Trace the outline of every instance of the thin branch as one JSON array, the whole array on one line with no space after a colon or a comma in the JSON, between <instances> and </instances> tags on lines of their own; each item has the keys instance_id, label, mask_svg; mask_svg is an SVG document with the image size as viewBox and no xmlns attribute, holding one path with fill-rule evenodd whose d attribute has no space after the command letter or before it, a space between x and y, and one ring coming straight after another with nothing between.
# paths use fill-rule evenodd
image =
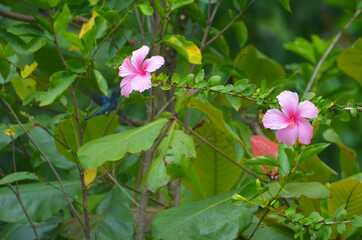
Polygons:
<instances>
[{"instance_id":1,"label":"thin branch","mask_svg":"<svg viewBox=\"0 0 362 240\"><path fill-rule=\"evenodd\" d=\"M252 239L252 238L262 222L269 212L271 210L267 209L262 216L256 226L251 234L248 239L248 240Z\"/></svg>"},{"instance_id":2,"label":"thin branch","mask_svg":"<svg viewBox=\"0 0 362 240\"><path fill-rule=\"evenodd\" d=\"M6 184L7 187L9 187L16 197L26 217L32 228L35 235L35 238L38 240L40 240L39 236L37 232L36 228L29 215L25 208L25 207L21 199L20 194L18 190L17 191L13 188L11 184ZM5 177L1 169L0 171L0 175L3 177Z\"/></svg>"},{"instance_id":3,"label":"thin branch","mask_svg":"<svg viewBox=\"0 0 362 240\"><path fill-rule=\"evenodd\" d=\"M332 50L335 46L338 41L342 35L349 27L361 12L362 10L362 9L357 9L355 13L348 23L345 26L337 35L333 41L332 43L319 61L312 75L311 79L310 79L304 92L302 98L303 98L308 91L309 91L313 84L315 80L317 74L323 63Z\"/></svg>"},{"instance_id":4,"label":"thin branch","mask_svg":"<svg viewBox=\"0 0 362 240\"><path fill-rule=\"evenodd\" d=\"M193 86L183 85L176 85L176 84L159 81L153 81L153 82L158 84L161 86L167 86L175 88L180 88L196 90L203 91L207 91L214 92L222 94L230 95L231 96L238 97L250 100L250 101L257 102L257 100L253 98L235 93L229 92L223 92L209 88L197 88Z\"/></svg>"},{"instance_id":5,"label":"thin branch","mask_svg":"<svg viewBox=\"0 0 362 240\"><path fill-rule=\"evenodd\" d=\"M207 42L206 42L204 47L206 47L216 40L219 37L235 23L245 12L255 1L256 0L251 0L248 4L234 19L223 29L215 36Z\"/></svg>"},{"instance_id":6,"label":"thin branch","mask_svg":"<svg viewBox=\"0 0 362 240\"><path fill-rule=\"evenodd\" d=\"M9 109L16 120L16 121L20 126L23 130L26 135L30 141L34 146L40 153L46 161L57 179L64 194L65 192L66 192L65 188L60 177L55 169L53 165L44 153L36 143L22 124L12 108L6 100L2 99L0 99L7 108ZM67 194L65 194L64 195L73 213L76 217L83 229L84 229L84 225L79 216L73 205L70 200Z\"/></svg>"},{"instance_id":7,"label":"thin branch","mask_svg":"<svg viewBox=\"0 0 362 240\"><path fill-rule=\"evenodd\" d=\"M5 17L8 18L13 19L18 21L34 23L37 23L37 21L33 16L25 15L9 11L8 11L4 9L0 9L0 15ZM79 25L83 25L81 24L86 23L90 20L88 19L80 16L76 16L73 22Z\"/></svg>"},{"instance_id":8,"label":"thin branch","mask_svg":"<svg viewBox=\"0 0 362 240\"><path fill-rule=\"evenodd\" d=\"M207 22L207 26L204 33L202 41L200 46L200 50L201 52L205 49L206 45L205 45L210 29L215 16L216 16L216 12L217 12L221 4L222 0L218 0L217 4L216 4L211 16L208 13L209 17ZM209 1L208 11L210 11L210 3Z\"/></svg>"},{"instance_id":9,"label":"thin branch","mask_svg":"<svg viewBox=\"0 0 362 240\"><path fill-rule=\"evenodd\" d=\"M169 207L165 204L161 202L156 199L149 197L149 200L165 208L167 208ZM143 193L137 189L127 185L124 186L124 187L138 194L139 194Z\"/></svg>"},{"instance_id":10,"label":"thin branch","mask_svg":"<svg viewBox=\"0 0 362 240\"><path fill-rule=\"evenodd\" d=\"M140 206L137 201L128 194L128 193L118 182L111 174L107 173L105 174L115 183L128 198L138 207L140 207Z\"/></svg>"},{"instance_id":11,"label":"thin branch","mask_svg":"<svg viewBox=\"0 0 362 240\"><path fill-rule=\"evenodd\" d=\"M147 122L143 120L137 119L129 116L123 112L122 111L118 111L118 114L120 118L127 122L131 123L133 126L137 127L145 125Z\"/></svg>"},{"instance_id":12,"label":"thin branch","mask_svg":"<svg viewBox=\"0 0 362 240\"><path fill-rule=\"evenodd\" d=\"M139 13L137 8L136 3L134 3L134 7L136 15L137 20L141 31L142 41L143 39L143 44L147 43L146 42L145 35L142 22L140 18Z\"/></svg>"},{"instance_id":13,"label":"thin branch","mask_svg":"<svg viewBox=\"0 0 362 240\"><path fill-rule=\"evenodd\" d=\"M232 163L242 169L249 174L257 178L261 181L267 183L268 181L264 179L247 168L241 165L226 154L216 147L211 143L207 140L201 136L196 132L187 126L181 121L178 119L177 118L177 122L197 137L206 144L208 145L216 151L223 156Z\"/></svg>"}]
</instances>

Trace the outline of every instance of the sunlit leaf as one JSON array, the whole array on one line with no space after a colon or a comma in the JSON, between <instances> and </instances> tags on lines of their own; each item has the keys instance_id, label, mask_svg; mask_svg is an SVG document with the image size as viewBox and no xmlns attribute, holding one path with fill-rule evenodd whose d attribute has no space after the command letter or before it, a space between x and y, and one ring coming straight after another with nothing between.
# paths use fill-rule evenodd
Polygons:
<instances>
[{"instance_id":1,"label":"sunlit leaf","mask_svg":"<svg viewBox=\"0 0 362 240\"><path fill-rule=\"evenodd\" d=\"M26 172L22 171L24 172L18 172L10 174L0 179L0 185L3 185L11 183L18 181L25 180L39 180L39 178L37 176L30 172Z\"/></svg>"},{"instance_id":2,"label":"sunlit leaf","mask_svg":"<svg viewBox=\"0 0 362 240\"><path fill-rule=\"evenodd\" d=\"M155 140L159 135L161 131L165 125L168 121L168 119L160 118L144 126L123 132L114 134L94 140L85 144L79 148L78 153L79 159L84 169L88 169L95 168L100 166L104 163L108 161L116 161L122 158L127 152L134 153L149 149L152 145Z\"/></svg>"},{"instance_id":3,"label":"sunlit leaf","mask_svg":"<svg viewBox=\"0 0 362 240\"><path fill-rule=\"evenodd\" d=\"M36 81L31 78L22 78L16 73L12 79L11 78L11 82L17 94L21 100L23 100L31 93L35 91L36 87Z\"/></svg>"},{"instance_id":4,"label":"sunlit leaf","mask_svg":"<svg viewBox=\"0 0 362 240\"><path fill-rule=\"evenodd\" d=\"M174 35L166 35L163 39L164 42L169 45L173 48L180 54L187 59L189 63L196 64L201 64L201 62L202 58L200 50L193 42L186 40L184 36L180 35L172 34Z\"/></svg>"},{"instance_id":5,"label":"sunlit leaf","mask_svg":"<svg viewBox=\"0 0 362 240\"><path fill-rule=\"evenodd\" d=\"M38 65L39 64L35 61L29 66L30 65L25 65L24 70L21 70L21 76L22 78L26 78L35 70Z\"/></svg>"}]
</instances>

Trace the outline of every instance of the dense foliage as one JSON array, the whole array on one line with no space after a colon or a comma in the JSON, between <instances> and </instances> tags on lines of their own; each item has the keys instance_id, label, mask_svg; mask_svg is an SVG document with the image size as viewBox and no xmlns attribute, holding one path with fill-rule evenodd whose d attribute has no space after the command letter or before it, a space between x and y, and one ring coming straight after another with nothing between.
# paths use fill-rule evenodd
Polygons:
<instances>
[{"instance_id":1,"label":"dense foliage","mask_svg":"<svg viewBox=\"0 0 362 240\"><path fill-rule=\"evenodd\" d=\"M101 239L173 239L360 239L362 232L362 176L358 159L362 154L362 130L360 113L362 109L362 41L361 0L311 0L307 1L271 0L124 0L3 0L0 5L0 239Z\"/></svg>"}]
</instances>

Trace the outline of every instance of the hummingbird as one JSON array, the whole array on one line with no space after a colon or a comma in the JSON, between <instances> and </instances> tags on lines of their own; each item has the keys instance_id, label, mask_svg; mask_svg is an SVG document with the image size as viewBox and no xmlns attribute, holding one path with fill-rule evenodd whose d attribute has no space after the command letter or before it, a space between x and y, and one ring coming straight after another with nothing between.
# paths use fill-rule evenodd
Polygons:
<instances>
[{"instance_id":1,"label":"hummingbird","mask_svg":"<svg viewBox=\"0 0 362 240\"><path fill-rule=\"evenodd\" d=\"M118 89L114 89L110 98L107 98L106 96L99 94L95 95L92 97L93 101L97 103L100 107L96 112L85 118L84 117L84 121L87 121L88 119L99 115L108 114L116 108L119 96L120 96L120 88L116 88Z\"/></svg>"}]
</instances>

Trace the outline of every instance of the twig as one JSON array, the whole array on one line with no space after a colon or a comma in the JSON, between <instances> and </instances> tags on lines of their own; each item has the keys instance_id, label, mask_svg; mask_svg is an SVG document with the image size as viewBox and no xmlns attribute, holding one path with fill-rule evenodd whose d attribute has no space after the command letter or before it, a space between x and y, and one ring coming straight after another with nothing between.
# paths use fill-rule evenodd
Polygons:
<instances>
[{"instance_id":1,"label":"twig","mask_svg":"<svg viewBox=\"0 0 362 240\"><path fill-rule=\"evenodd\" d=\"M8 11L4 9L0 9L0 15L5 17L8 18L20 21L33 23L37 23L37 21L33 16L25 15L9 11ZM88 19L80 16L76 16L73 22L79 25L83 25L81 24L86 23L90 20Z\"/></svg>"},{"instance_id":2,"label":"twig","mask_svg":"<svg viewBox=\"0 0 362 240\"><path fill-rule=\"evenodd\" d=\"M36 143L22 124L12 108L6 100L2 99L1 100L6 107L10 110L17 122L23 130L26 135L30 141L40 153L46 161L57 179L64 194L65 192L66 192L65 188L60 177L55 169L53 165L44 153ZM74 207L69 198L67 194L65 194L64 195L73 213L76 217L83 229L84 229L84 225Z\"/></svg>"},{"instance_id":3,"label":"twig","mask_svg":"<svg viewBox=\"0 0 362 240\"><path fill-rule=\"evenodd\" d=\"M242 169L249 174L257 178L261 181L267 183L268 181L264 179L247 168L241 165L237 162L231 158L226 154L212 144L193 130L185 125L185 124L178 119L177 118L177 122L197 137L206 144L208 145L223 156L232 163Z\"/></svg>"},{"instance_id":4,"label":"twig","mask_svg":"<svg viewBox=\"0 0 362 240\"><path fill-rule=\"evenodd\" d=\"M140 18L139 13L137 8L136 3L134 3L134 7L136 15L137 20L141 31L142 41L143 39L143 44L147 43L146 42L145 35L142 22Z\"/></svg>"},{"instance_id":5,"label":"twig","mask_svg":"<svg viewBox=\"0 0 362 240\"><path fill-rule=\"evenodd\" d=\"M134 126L136 127L145 125L147 122L143 120L137 119L129 116L123 112L122 111L118 111L118 116L119 114L120 118L130 123Z\"/></svg>"},{"instance_id":6,"label":"twig","mask_svg":"<svg viewBox=\"0 0 362 240\"><path fill-rule=\"evenodd\" d=\"M317 74L320 68L325 60L337 43L341 36L345 31L350 26L360 13L361 13L362 9L357 9L355 13L348 23L345 26L337 35L335 38L332 43L319 61L312 75L311 79L310 79L304 92L302 98L303 98L308 91L309 91L313 84L315 80Z\"/></svg>"},{"instance_id":7,"label":"twig","mask_svg":"<svg viewBox=\"0 0 362 240\"><path fill-rule=\"evenodd\" d=\"M30 217L25 208L21 199L19 190L15 191L11 184L6 184L7 187L9 187L16 197L26 217L32 228L34 233L37 240L41 240L40 239L38 235L37 231L34 224L33 223ZM5 177L5 175L1 169L0 170L0 175L3 177Z\"/></svg>"},{"instance_id":8,"label":"twig","mask_svg":"<svg viewBox=\"0 0 362 240\"><path fill-rule=\"evenodd\" d=\"M245 12L255 1L256 0L251 0L248 4L234 19L223 29L215 36L207 42L206 42L204 47L206 47L216 40L219 37L235 23Z\"/></svg>"},{"instance_id":9,"label":"twig","mask_svg":"<svg viewBox=\"0 0 362 240\"><path fill-rule=\"evenodd\" d=\"M162 86L167 86L175 88L194 89L192 90L207 91L214 92L222 94L224 94L236 97L244 98L254 102L257 102L257 100L253 98L235 93L229 92L221 92L221 91L208 88L197 88L193 86L183 85L176 85L176 84L159 81L153 81L153 82L158 84Z\"/></svg>"},{"instance_id":10,"label":"twig","mask_svg":"<svg viewBox=\"0 0 362 240\"><path fill-rule=\"evenodd\" d=\"M128 193L118 182L110 173L106 173L107 176L115 183L128 198L138 207L140 207L140 206L137 201L128 194Z\"/></svg>"},{"instance_id":11,"label":"twig","mask_svg":"<svg viewBox=\"0 0 362 240\"><path fill-rule=\"evenodd\" d=\"M165 208L167 208L169 207L165 204L161 202L156 199L149 197L149 200ZM138 194L139 194L143 193L137 189L127 185L124 186L124 187Z\"/></svg>"},{"instance_id":12,"label":"twig","mask_svg":"<svg viewBox=\"0 0 362 240\"><path fill-rule=\"evenodd\" d=\"M145 225L145 218L147 210L148 202L148 191L146 187L142 190L141 195L140 207L139 212L137 217L138 223L138 228L136 236L136 240L143 240ZM143 171L142 175L144 176L150 165L152 160L153 153L155 149L161 141L166 135L170 126L172 121L169 121L165 128L158 139L156 141L151 148L147 151L146 151L144 159Z\"/></svg>"},{"instance_id":13,"label":"twig","mask_svg":"<svg viewBox=\"0 0 362 240\"><path fill-rule=\"evenodd\" d=\"M261 223L267 215L268 214L270 210L268 209L267 209L262 216L256 226L251 234L248 239L248 240L252 239L252 238L259 227Z\"/></svg>"},{"instance_id":14,"label":"twig","mask_svg":"<svg viewBox=\"0 0 362 240\"><path fill-rule=\"evenodd\" d=\"M156 115L155 118L159 117L168 106L175 98L175 96L172 96L161 108Z\"/></svg>"}]
</instances>

